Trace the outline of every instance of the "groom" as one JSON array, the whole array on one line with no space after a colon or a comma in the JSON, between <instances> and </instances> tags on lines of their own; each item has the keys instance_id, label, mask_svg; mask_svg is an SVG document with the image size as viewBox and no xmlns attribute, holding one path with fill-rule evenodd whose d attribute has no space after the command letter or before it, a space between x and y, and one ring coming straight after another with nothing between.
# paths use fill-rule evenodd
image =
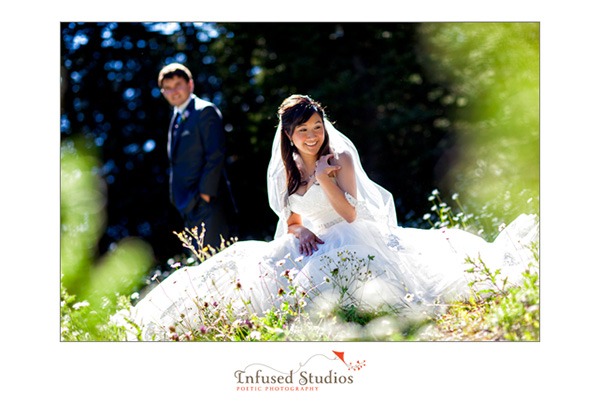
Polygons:
<instances>
[{"instance_id":1,"label":"groom","mask_svg":"<svg viewBox=\"0 0 600 400\"><path fill-rule=\"evenodd\" d=\"M172 204L177 208L188 228L198 227L199 234L201 230L201 224L205 223L206 233L204 245L209 244L216 248L221 244L221 235L226 241L229 237L223 201L223 171L225 148L225 140L221 112L215 105L193 95L194 84L190 70L183 65L174 63L166 66L159 73L158 84L164 97L174 108L174 113L170 123L168 134L168 154L170 162L170 196Z\"/></svg>"}]
</instances>

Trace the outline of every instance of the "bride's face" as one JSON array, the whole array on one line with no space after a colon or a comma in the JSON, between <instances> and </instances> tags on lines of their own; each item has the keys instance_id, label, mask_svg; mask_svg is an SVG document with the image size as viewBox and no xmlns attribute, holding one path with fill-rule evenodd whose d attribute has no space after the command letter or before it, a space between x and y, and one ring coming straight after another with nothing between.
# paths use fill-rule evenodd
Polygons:
<instances>
[{"instance_id":1,"label":"bride's face","mask_svg":"<svg viewBox=\"0 0 600 400\"><path fill-rule=\"evenodd\" d=\"M301 155L310 156L316 156L318 153L324 141L324 135L325 133L322 119L319 114L315 112L308 121L305 122L296 126L293 133L292 138L295 147L297 148Z\"/></svg>"}]
</instances>

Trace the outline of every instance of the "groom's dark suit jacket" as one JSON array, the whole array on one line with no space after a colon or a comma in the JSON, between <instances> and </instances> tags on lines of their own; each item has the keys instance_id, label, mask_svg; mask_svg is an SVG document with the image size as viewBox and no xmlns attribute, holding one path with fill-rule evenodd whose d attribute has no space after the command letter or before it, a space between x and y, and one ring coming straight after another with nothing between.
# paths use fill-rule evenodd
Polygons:
<instances>
[{"instance_id":1,"label":"groom's dark suit jacket","mask_svg":"<svg viewBox=\"0 0 600 400\"><path fill-rule=\"evenodd\" d=\"M174 114L169 128L168 149L170 164L170 193L171 201L183 217L185 223L187 227L199 226L202 222L206 223L207 235L219 237L218 233L226 234L227 230L222 203L222 179L225 151L225 140L221 112L214 104L203 100L192 94L192 99L180 119ZM210 203L206 203L200 196L201 193L209 195L211 199Z\"/></svg>"}]
</instances>

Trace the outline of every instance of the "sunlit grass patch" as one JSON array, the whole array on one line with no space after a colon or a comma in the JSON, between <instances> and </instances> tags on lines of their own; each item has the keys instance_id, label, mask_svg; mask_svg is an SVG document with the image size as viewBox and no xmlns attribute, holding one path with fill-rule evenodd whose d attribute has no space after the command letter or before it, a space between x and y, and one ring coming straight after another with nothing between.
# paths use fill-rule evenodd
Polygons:
<instances>
[{"instance_id":1,"label":"sunlit grass patch","mask_svg":"<svg viewBox=\"0 0 600 400\"><path fill-rule=\"evenodd\" d=\"M533 244L530 249L534 260L523 273L523 280L521 284L507 287L501 282L496 281L495 271L487 267L470 270L479 275L478 279L490 281L495 289L488 289L481 291L473 291L473 295L466 302L457 302L451 305L448 312L437 318L434 329L429 329L425 338L431 340L469 341L487 340L538 341L540 337L539 253L537 244Z\"/></svg>"}]
</instances>

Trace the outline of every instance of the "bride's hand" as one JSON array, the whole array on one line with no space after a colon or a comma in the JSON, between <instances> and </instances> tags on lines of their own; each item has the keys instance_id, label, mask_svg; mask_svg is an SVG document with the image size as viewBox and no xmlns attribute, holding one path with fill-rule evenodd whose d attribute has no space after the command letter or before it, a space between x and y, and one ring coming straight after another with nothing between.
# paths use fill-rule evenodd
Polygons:
<instances>
[{"instance_id":1,"label":"bride's hand","mask_svg":"<svg viewBox=\"0 0 600 400\"><path fill-rule=\"evenodd\" d=\"M310 256L311 255L318 250L318 244L323 244L324 242L322 240L309 230L304 228L301 231L298 236L299 242L299 250L302 255Z\"/></svg>"},{"instance_id":2,"label":"bride's hand","mask_svg":"<svg viewBox=\"0 0 600 400\"><path fill-rule=\"evenodd\" d=\"M317 180L326 179L334 172L340 170L342 166L335 164L330 164L329 161L335 155L331 154L327 154L320 157L320 158L317 162L317 168L316 166L315 176Z\"/></svg>"}]
</instances>

